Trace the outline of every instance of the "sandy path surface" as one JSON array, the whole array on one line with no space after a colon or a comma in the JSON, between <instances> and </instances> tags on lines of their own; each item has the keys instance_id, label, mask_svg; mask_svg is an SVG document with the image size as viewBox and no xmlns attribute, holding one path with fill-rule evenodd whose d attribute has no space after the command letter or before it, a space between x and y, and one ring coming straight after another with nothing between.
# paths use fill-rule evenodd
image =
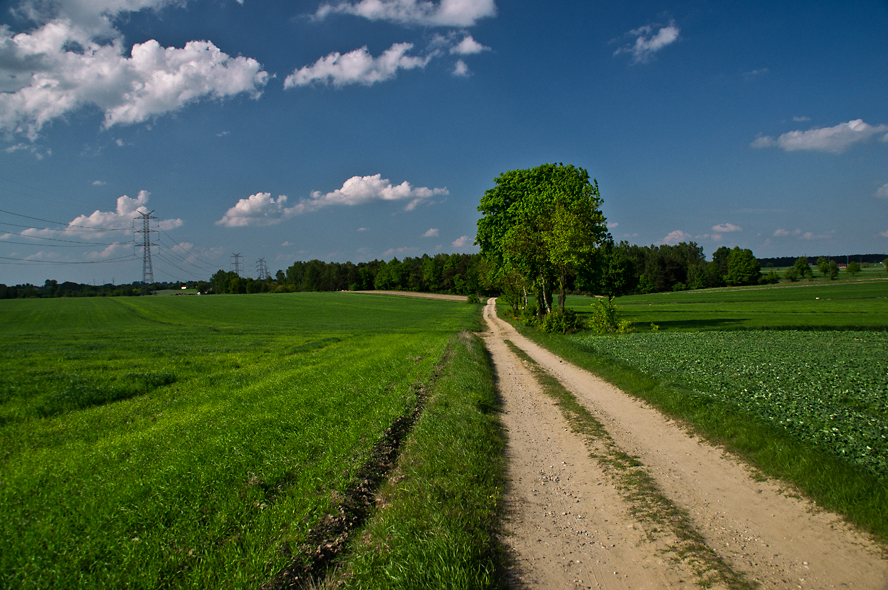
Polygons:
<instances>
[{"instance_id":1,"label":"sandy path surface","mask_svg":"<svg viewBox=\"0 0 888 590\"><path fill-rule=\"evenodd\" d=\"M538 588L692 588L698 580L692 564L669 551L674 540L632 515L631 507L579 437L570 431L558 408L542 392L527 365L506 347L505 338L513 342L570 390L605 427L621 450L639 459L667 498L688 513L692 524L708 546L735 570L762 588L849 588L888 590L888 563L879 547L829 513L818 510L809 502L784 494L779 484L753 477L751 471L719 449L698 440L654 410L589 373L566 362L529 341L495 315L494 299L484 308L489 330L483 334L493 359L504 404L504 420L508 433L509 475L507 541L515 560L513 579L516 586Z\"/></svg>"}]
</instances>

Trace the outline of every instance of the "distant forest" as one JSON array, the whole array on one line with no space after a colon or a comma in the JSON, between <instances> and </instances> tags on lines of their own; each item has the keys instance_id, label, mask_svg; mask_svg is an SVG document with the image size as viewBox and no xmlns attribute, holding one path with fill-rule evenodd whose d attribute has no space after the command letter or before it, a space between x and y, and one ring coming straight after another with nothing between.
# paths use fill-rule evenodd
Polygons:
<instances>
[{"instance_id":1,"label":"distant forest","mask_svg":"<svg viewBox=\"0 0 888 590\"><path fill-rule=\"evenodd\" d=\"M219 270L207 280L169 283L114 285L108 284L100 286L47 280L43 286L27 285L6 286L0 283L0 299L99 296L137 296L164 289L193 288L204 294L222 294L277 293L358 290L397 290L466 295L494 295L503 291L480 254L437 254L386 261L376 260L354 264L350 262L298 261L286 269L260 279L240 276L232 271ZM780 278L776 272L761 272L773 268L793 266L799 259L790 257L756 259L749 249L720 247L707 262L702 248L694 242L656 246L643 246L608 241L602 247L594 267L579 269L570 279L569 292L576 294L603 294L616 296L634 293L646 293L777 282ZM886 254L828 256L840 265L850 262L877 264L888 258ZM808 264L816 264L819 257L807 257Z\"/></svg>"}]
</instances>

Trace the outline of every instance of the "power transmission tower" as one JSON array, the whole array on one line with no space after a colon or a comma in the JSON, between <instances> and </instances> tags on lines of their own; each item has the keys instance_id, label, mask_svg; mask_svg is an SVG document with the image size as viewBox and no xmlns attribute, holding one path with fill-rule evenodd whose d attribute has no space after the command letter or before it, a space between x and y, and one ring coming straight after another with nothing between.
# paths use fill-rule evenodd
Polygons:
<instances>
[{"instance_id":1,"label":"power transmission tower","mask_svg":"<svg viewBox=\"0 0 888 590\"><path fill-rule=\"evenodd\" d=\"M240 262L241 254L239 253L234 253L232 254L234 269L234 271L236 275L240 276Z\"/></svg>"},{"instance_id":2,"label":"power transmission tower","mask_svg":"<svg viewBox=\"0 0 888 590\"><path fill-rule=\"evenodd\" d=\"M151 246L150 233L155 230L150 230L150 220L157 218L151 216L155 210L148 212L138 212L143 223L141 230L135 230L135 233L143 233L143 274L142 285L147 286L154 283L153 270L151 258Z\"/></svg>"},{"instance_id":3,"label":"power transmission tower","mask_svg":"<svg viewBox=\"0 0 888 590\"><path fill-rule=\"evenodd\" d=\"M257 261L258 276L258 280L262 281L268 278L268 273L266 264L265 259L261 258Z\"/></svg>"}]
</instances>

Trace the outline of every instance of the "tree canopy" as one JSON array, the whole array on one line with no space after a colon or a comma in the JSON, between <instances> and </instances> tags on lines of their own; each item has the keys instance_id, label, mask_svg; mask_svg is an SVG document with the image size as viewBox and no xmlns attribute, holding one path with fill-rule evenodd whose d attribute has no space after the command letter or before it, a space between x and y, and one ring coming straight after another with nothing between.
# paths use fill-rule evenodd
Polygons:
<instances>
[{"instance_id":1,"label":"tree canopy","mask_svg":"<svg viewBox=\"0 0 888 590\"><path fill-rule=\"evenodd\" d=\"M557 287L560 295L560 305L563 309L568 281L581 270L587 270L595 266L597 251L607 236L605 219L600 210L601 199L596 181L591 180L586 169L560 164L546 164L535 168L508 171L496 178L494 187L486 191L477 209L482 213L475 240L483 256L491 262L498 279L515 287L533 291L545 312L551 311L551 297Z\"/></svg>"}]
</instances>

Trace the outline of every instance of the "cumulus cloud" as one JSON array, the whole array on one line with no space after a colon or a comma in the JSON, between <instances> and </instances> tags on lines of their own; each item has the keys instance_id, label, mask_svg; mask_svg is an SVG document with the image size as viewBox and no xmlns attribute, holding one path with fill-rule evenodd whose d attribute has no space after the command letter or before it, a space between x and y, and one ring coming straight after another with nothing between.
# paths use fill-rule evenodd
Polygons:
<instances>
[{"instance_id":1,"label":"cumulus cloud","mask_svg":"<svg viewBox=\"0 0 888 590\"><path fill-rule=\"evenodd\" d=\"M794 230L796 231L792 231L782 228L775 231L773 235L775 237L785 237L791 235L800 235L802 230L798 229Z\"/></svg>"},{"instance_id":2,"label":"cumulus cloud","mask_svg":"<svg viewBox=\"0 0 888 590\"><path fill-rule=\"evenodd\" d=\"M449 51L451 54L466 55L475 54L490 50L490 48L483 45L474 40L471 35L466 35L460 42L452 46Z\"/></svg>"},{"instance_id":3,"label":"cumulus cloud","mask_svg":"<svg viewBox=\"0 0 888 590\"><path fill-rule=\"evenodd\" d=\"M676 230L671 232L660 241L661 244L674 245L682 242L686 242L692 239L692 236L680 230Z\"/></svg>"},{"instance_id":4,"label":"cumulus cloud","mask_svg":"<svg viewBox=\"0 0 888 590\"><path fill-rule=\"evenodd\" d=\"M886 184L882 186L876 191L875 196L881 198L888 198L888 184Z\"/></svg>"},{"instance_id":5,"label":"cumulus cloud","mask_svg":"<svg viewBox=\"0 0 888 590\"><path fill-rule=\"evenodd\" d=\"M349 14L373 20L382 20L407 25L442 26L469 27L475 25L479 19L496 16L496 8L494 0L442 0L437 3L425 0L361 0L355 3L345 2L322 4L314 15L321 20L331 14Z\"/></svg>"},{"instance_id":6,"label":"cumulus cloud","mask_svg":"<svg viewBox=\"0 0 888 590\"><path fill-rule=\"evenodd\" d=\"M111 25L118 15L147 8L159 8L171 2L156 0L75 0L60 3L41 2L25 5L38 25L33 31L14 34L7 25L0 27L0 111L0 128L8 135L23 134L33 141L45 124L90 106L97 107L104 115L103 127L138 123L174 111L205 98L221 99L244 93L258 98L269 77L254 58L228 56L209 41L190 41L183 48L162 47L155 39L135 44L127 56L122 34ZM44 13L48 6L54 13Z\"/></svg>"},{"instance_id":7,"label":"cumulus cloud","mask_svg":"<svg viewBox=\"0 0 888 590\"><path fill-rule=\"evenodd\" d=\"M624 53L630 53L633 57L633 63L647 63L653 58L655 54L678 40L680 35L680 29L673 20L667 25L646 25L630 31L626 35L635 38L634 42L625 45L615 51L614 56Z\"/></svg>"},{"instance_id":8,"label":"cumulus cloud","mask_svg":"<svg viewBox=\"0 0 888 590\"><path fill-rule=\"evenodd\" d=\"M330 84L339 87L351 84L369 85L394 78L401 69L424 68L432 56L420 57L406 54L414 47L412 43L396 43L375 59L365 46L345 54L334 52L320 59L312 65L297 69L285 79L284 88L289 88L309 85L313 83Z\"/></svg>"},{"instance_id":9,"label":"cumulus cloud","mask_svg":"<svg viewBox=\"0 0 888 590\"><path fill-rule=\"evenodd\" d=\"M751 147L756 148L778 147L786 151L797 151L801 150L826 152L838 154L845 151L855 144L869 141L875 137L880 136L880 141L888 143L888 125L883 124L875 126L867 124L861 119L857 119L831 127L821 128L815 128L805 131L791 131L776 138L769 136L763 136L758 138L751 143Z\"/></svg>"},{"instance_id":10,"label":"cumulus cloud","mask_svg":"<svg viewBox=\"0 0 888 590\"><path fill-rule=\"evenodd\" d=\"M122 235L133 236L134 221L139 220L137 230L141 228L141 213L148 213L147 203L151 194L143 189L135 199L124 195L117 199L114 211L95 211L89 215L81 215L72 220L63 228L29 228L17 234L21 236L54 240L73 240L80 241L98 239L105 239ZM165 219L157 221L157 227L164 230L174 229L183 225L182 219ZM12 234L4 234L1 238L10 238Z\"/></svg>"},{"instance_id":11,"label":"cumulus cloud","mask_svg":"<svg viewBox=\"0 0 888 590\"><path fill-rule=\"evenodd\" d=\"M465 77L471 75L467 64L461 59L460 59L455 63L453 71L453 75L461 77Z\"/></svg>"},{"instance_id":12,"label":"cumulus cloud","mask_svg":"<svg viewBox=\"0 0 888 590\"><path fill-rule=\"evenodd\" d=\"M461 248L471 244L472 239L465 235L460 237L452 242L452 247Z\"/></svg>"},{"instance_id":13,"label":"cumulus cloud","mask_svg":"<svg viewBox=\"0 0 888 590\"><path fill-rule=\"evenodd\" d=\"M412 187L409 182L405 181L398 185L394 185L387 179L383 179L380 174L369 176L354 176L347 180L340 189L323 194L319 191L311 192L311 198L302 200L299 205L306 211L313 211L331 205L358 205L378 200L387 201L410 200L406 207L407 211L413 209L418 201L437 195L446 195L450 192L445 188Z\"/></svg>"},{"instance_id":14,"label":"cumulus cloud","mask_svg":"<svg viewBox=\"0 0 888 590\"><path fill-rule=\"evenodd\" d=\"M230 208L215 225L228 227L263 226L274 225L295 214L294 208L286 209L287 196L281 195L276 199L271 198L270 192L254 194L245 199L240 199L236 205Z\"/></svg>"},{"instance_id":15,"label":"cumulus cloud","mask_svg":"<svg viewBox=\"0 0 888 590\"><path fill-rule=\"evenodd\" d=\"M880 232L879 236L880 235L884 237L888 238L888 230L884 231L886 232Z\"/></svg>"},{"instance_id":16,"label":"cumulus cloud","mask_svg":"<svg viewBox=\"0 0 888 590\"><path fill-rule=\"evenodd\" d=\"M380 174L370 176L355 176L345 181L342 187L330 192L313 191L309 197L301 200L291 207L287 207L287 195L281 195L276 199L271 198L270 193L257 193L245 199L240 199L236 205L228 210L216 224L227 227L260 226L276 224L294 216L315 211L328 206L343 205L354 206L376 201L391 201L408 200L405 210L412 210L420 202L433 196L450 194L446 188L413 187L407 180L395 186L387 179L383 179ZM366 231L365 227L357 231Z\"/></svg>"},{"instance_id":17,"label":"cumulus cloud","mask_svg":"<svg viewBox=\"0 0 888 590\"><path fill-rule=\"evenodd\" d=\"M728 233L733 232L742 231L742 228L736 225L729 223L725 223L727 224L716 225L712 227L712 231L718 233Z\"/></svg>"},{"instance_id":18,"label":"cumulus cloud","mask_svg":"<svg viewBox=\"0 0 888 590\"><path fill-rule=\"evenodd\" d=\"M425 238L432 237L437 237L439 234L439 230L435 228L431 228L421 235Z\"/></svg>"}]
</instances>

